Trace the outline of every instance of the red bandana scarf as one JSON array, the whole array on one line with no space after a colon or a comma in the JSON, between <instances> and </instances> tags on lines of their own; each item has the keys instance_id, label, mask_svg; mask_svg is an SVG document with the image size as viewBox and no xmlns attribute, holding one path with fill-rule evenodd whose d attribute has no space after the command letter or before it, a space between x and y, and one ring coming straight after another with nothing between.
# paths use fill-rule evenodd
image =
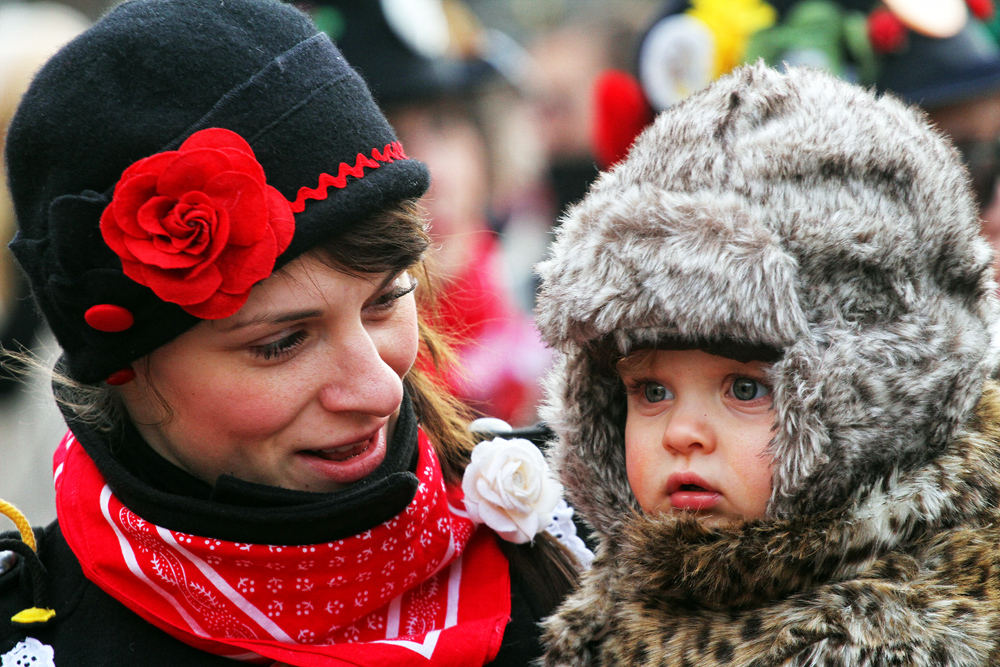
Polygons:
<instances>
[{"instance_id":1,"label":"red bandana scarf","mask_svg":"<svg viewBox=\"0 0 1000 667\"><path fill-rule=\"evenodd\" d=\"M82 446L67 432L54 456L56 498L60 527L88 579L154 625L182 641L204 651L262 665L277 661L303 667L341 665L442 665L455 666L482 665L496 657L510 612L509 565L488 529L476 530L463 509L461 488L444 484L439 462L424 433L419 432L418 489L413 501L396 517L364 533L334 542L300 546L274 546L221 541L169 530L145 521L119 502Z\"/></svg>"}]
</instances>

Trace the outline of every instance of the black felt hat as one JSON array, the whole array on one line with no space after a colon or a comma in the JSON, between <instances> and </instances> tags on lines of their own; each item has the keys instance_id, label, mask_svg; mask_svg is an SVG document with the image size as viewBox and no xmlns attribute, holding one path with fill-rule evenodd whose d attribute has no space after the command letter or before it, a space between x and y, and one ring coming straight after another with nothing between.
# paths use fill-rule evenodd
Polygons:
<instances>
[{"instance_id":1,"label":"black felt hat","mask_svg":"<svg viewBox=\"0 0 1000 667\"><path fill-rule=\"evenodd\" d=\"M19 228L11 247L30 280L35 298L64 351L63 367L74 380L98 383L206 318L223 317L241 303L239 292L256 282L241 262L266 275L308 250L395 203L423 195L430 181L426 166L407 157L361 79L327 37L301 12L275 0L137 0L120 5L61 51L39 72L10 126L6 158ZM185 224L204 202L222 201L234 214L208 211L231 245L204 236L165 240L158 225ZM205 287L221 269L224 283L207 309L185 290ZM241 210L265 220L253 234L242 227ZM207 269L189 267L191 247L202 253ZM145 263L148 253L158 254L156 267ZM156 194L136 203L136 191ZM199 191L193 194L177 194L178 187Z\"/></svg>"}]
</instances>

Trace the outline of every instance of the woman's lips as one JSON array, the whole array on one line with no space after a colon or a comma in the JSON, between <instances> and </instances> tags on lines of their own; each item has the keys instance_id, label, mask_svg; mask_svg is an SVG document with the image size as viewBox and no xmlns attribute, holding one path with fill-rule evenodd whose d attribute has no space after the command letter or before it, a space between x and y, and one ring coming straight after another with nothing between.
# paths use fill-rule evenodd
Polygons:
<instances>
[{"instance_id":1,"label":"woman's lips","mask_svg":"<svg viewBox=\"0 0 1000 667\"><path fill-rule=\"evenodd\" d=\"M712 508L721 499L722 494L694 473L687 472L673 474L668 478L666 491L672 508L683 510L699 511Z\"/></svg>"},{"instance_id":2,"label":"woman's lips","mask_svg":"<svg viewBox=\"0 0 1000 667\"><path fill-rule=\"evenodd\" d=\"M386 426L384 425L366 439L320 450L303 450L298 453L306 463L323 478L338 485L352 484L363 479L376 470L385 458L387 448L386 437Z\"/></svg>"},{"instance_id":3,"label":"woman's lips","mask_svg":"<svg viewBox=\"0 0 1000 667\"><path fill-rule=\"evenodd\" d=\"M372 443L372 437L367 440L339 447L332 448L325 450L311 450L309 453L329 461L344 461L359 455L368 450Z\"/></svg>"}]
</instances>

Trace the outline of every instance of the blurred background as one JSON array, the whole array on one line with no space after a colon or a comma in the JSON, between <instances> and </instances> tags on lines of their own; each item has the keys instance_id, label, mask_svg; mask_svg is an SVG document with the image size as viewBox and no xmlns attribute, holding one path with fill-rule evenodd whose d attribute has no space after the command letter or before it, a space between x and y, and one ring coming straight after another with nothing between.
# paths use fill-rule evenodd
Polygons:
<instances>
[{"instance_id":1,"label":"blurred background","mask_svg":"<svg viewBox=\"0 0 1000 667\"><path fill-rule=\"evenodd\" d=\"M778 69L790 64L820 67L922 106L962 152L982 207L984 235L1000 244L1000 198L996 197L1000 167L1000 32L991 0L471 0L296 0L367 80L408 153L430 165L433 185L422 203L431 221L435 247L432 260L441 279L439 323L453 340L461 364L441 379L477 412L523 428L536 423L541 380L553 360L531 323L537 285L531 267L542 259L561 214L584 194L597 174L625 156L633 139L657 114L742 63L762 58ZM0 497L19 506L36 526L54 518L49 459L64 428L42 373L29 373L23 383L0 378ZM115 4L106 0L0 0L0 138L33 72L58 48ZM0 346L9 350L27 349L50 362L59 352L37 317L6 248L15 226L6 191L0 193Z\"/></svg>"}]
</instances>

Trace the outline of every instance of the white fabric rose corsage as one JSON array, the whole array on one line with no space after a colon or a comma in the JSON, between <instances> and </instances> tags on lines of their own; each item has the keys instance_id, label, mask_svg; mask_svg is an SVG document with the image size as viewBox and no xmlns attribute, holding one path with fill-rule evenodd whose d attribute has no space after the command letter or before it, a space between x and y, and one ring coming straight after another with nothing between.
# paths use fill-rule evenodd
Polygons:
<instances>
[{"instance_id":1,"label":"white fabric rose corsage","mask_svg":"<svg viewBox=\"0 0 1000 667\"><path fill-rule=\"evenodd\" d=\"M538 448L527 439L507 439L499 438L481 442L473 449L470 463L465 471L462 485L467 513L474 522L486 524L507 541L520 544L532 541L536 534L547 527L552 519L552 513L562 496L562 486L551 477L547 463Z\"/></svg>"}]
</instances>

